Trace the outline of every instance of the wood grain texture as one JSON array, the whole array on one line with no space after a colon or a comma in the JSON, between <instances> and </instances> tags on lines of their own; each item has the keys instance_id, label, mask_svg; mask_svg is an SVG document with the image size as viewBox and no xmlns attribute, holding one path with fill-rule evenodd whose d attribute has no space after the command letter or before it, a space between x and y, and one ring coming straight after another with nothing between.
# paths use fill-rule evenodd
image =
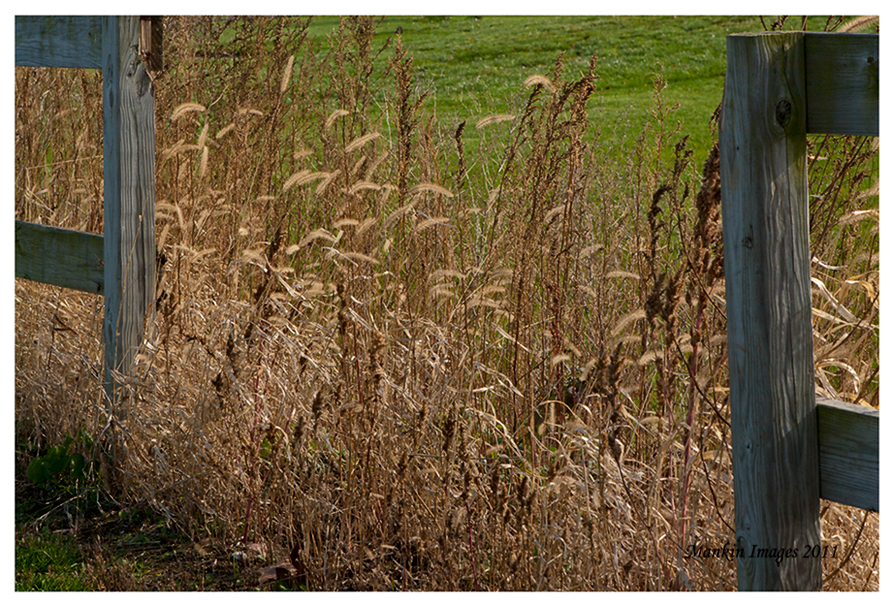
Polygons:
<instances>
[{"instance_id":1,"label":"wood grain texture","mask_svg":"<svg viewBox=\"0 0 894 607\"><path fill-rule=\"evenodd\" d=\"M102 18L87 16L15 16L15 66L91 68L98 69L102 67Z\"/></svg>"},{"instance_id":2,"label":"wood grain texture","mask_svg":"<svg viewBox=\"0 0 894 607\"><path fill-rule=\"evenodd\" d=\"M868 407L851 404L817 396L820 479L820 493L822 498L856 507L879 511L879 411Z\"/></svg>"},{"instance_id":3,"label":"wood grain texture","mask_svg":"<svg viewBox=\"0 0 894 607\"><path fill-rule=\"evenodd\" d=\"M146 61L151 72L161 72L164 67L163 49L164 45L163 28L163 17L159 16L141 17L140 51Z\"/></svg>"},{"instance_id":4,"label":"wood grain texture","mask_svg":"<svg viewBox=\"0 0 894 607\"><path fill-rule=\"evenodd\" d=\"M808 117L807 127L808 133L879 136L879 36L872 34L844 34L810 33L805 37L805 55Z\"/></svg>"},{"instance_id":5,"label":"wood grain texture","mask_svg":"<svg viewBox=\"0 0 894 607\"><path fill-rule=\"evenodd\" d=\"M31 223L16 220L15 225L15 275L29 280L83 291L95 294L103 294L104 279L103 256L103 236Z\"/></svg>"},{"instance_id":6,"label":"wood grain texture","mask_svg":"<svg viewBox=\"0 0 894 607\"><path fill-rule=\"evenodd\" d=\"M820 544L818 444L813 372L806 152L806 95L803 32L728 36L727 40L727 68L720 134L723 232L725 256L732 437L737 545L745 550L737 565L739 590L820 590L822 581L822 565L820 559L784 558L779 565L773 558L750 558L755 550L799 550Z\"/></svg>"},{"instance_id":7,"label":"wood grain texture","mask_svg":"<svg viewBox=\"0 0 894 607\"><path fill-rule=\"evenodd\" d=\"M126 374L142 341L144 324L153 311L155 283L155 200L154 173L155 131L154 118L155 96L154 85L139 55L139 17L103 17L103 51L104 241L106 308L103 332L104 336L106 369L105 378L107 393L113 395L112 368Z\"/></svg>"}]
</instances>

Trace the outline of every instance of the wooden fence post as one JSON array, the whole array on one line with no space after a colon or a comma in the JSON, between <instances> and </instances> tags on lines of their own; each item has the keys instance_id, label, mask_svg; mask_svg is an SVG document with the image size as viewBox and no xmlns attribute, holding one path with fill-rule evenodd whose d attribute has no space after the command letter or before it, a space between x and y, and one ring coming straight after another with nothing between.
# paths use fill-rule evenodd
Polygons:
<instances>
[{"instance_id":1,"label":"wooden fence post","mask_svg":"<svg viewBox=\"0 0 894 607\"><path fill-rule=\"evenodd\" d=\"M155 130L154 117L155 95L154 84L140 53L140 18L136 16L117 17L111 16L102 18L104 194L104 242L105 316L103 330L105 346L105 368L104 383L110 407L120 419L126 412L116 410L119 396L111 370L127 373L143 338L144 324L154 305L155 265L155 205L154 172Z\"/></svg>"},{"instance_id":2,"label":"wooden fence post","mask_svg":"<svg viewBox=\"0 0 894 607\"><path fill-rule=\"evenodd\" d=\"M724 239L736 530L738 586L740 590L820 590L822 585L822 559L803 557L805 548L820 545L818 436L814 384L806 150L807 116L805 72L805 34L797 32L731 36L727 38L727 68L720 135L723 232Z\"/></svg>"},{"instance_id":3,"label":"wooden fence post","mask_svg":"<svg viewBox=\"0 0 894 607\"><path fill-rule=\"evenodd\" d=\"M127 410L119 406L121 396L113 371L128 374L141 343L146 322L153 317L155 281L155 218L154 157L155 152L154 85L146 65L159 70L162 65L161 17L19 16L15 19L16 66L103 69L104 236L16 221L16 276L105 296L105 312L103 325L104 353L103 385L109 421L108 435L102 437L113 463L119 457L114 422L124 419Z\"/></svg>"}]
</instances>

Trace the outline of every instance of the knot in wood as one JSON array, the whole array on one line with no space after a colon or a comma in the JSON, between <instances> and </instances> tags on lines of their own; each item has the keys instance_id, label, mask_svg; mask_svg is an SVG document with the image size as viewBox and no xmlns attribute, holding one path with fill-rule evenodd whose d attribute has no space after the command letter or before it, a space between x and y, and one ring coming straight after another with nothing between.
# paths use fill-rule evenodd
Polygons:
<instances>
[{"instance_id":1,"label":"knot in wood","mask_svg":"<svg viewBox=\"0 0 894 607\"><path fill-rule=\"evenodd\" d=\"M791 102L786 99L783 99L778 102L776 106L776 121L781 127L785 128L791 120L792 108Z\"/></svg>"}]
</instances>

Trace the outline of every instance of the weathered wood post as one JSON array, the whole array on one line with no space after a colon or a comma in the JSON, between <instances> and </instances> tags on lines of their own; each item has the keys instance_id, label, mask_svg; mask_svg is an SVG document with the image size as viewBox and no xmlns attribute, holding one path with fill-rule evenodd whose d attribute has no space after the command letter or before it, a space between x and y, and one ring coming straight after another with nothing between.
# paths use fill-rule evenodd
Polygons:
<instances>
[{"instance_id":1,"label":"weathered wood post","mask_svg":"<svg viewBox=\"0 0 894 607\"><path fill-rule=\"evenodd\" d=\"M105 368L104 383L111 407L116 407L119 396L112 375L113 370L127 373L143 338L144 324L154 305L155 263L155 197L154 176L155 128L154 120L155 98L154 84L140 53L140 18L135 16L103 17L102 37L104 188L104 238L105 315L103 329L105 348ZM116 411L116 415L123 416L125 411Z\"/></svg>"},{"instance_id":2,"label":"weathered wood post","mask_svg":"<svg viewBox=\"0 0 894 607\"><path fill-rule=\"evenodd\" d=\"M823 560L805 556L806 551L820 552L819 497L870 510L879 510L878 410L815 397L812 341L806 133L879 136L879 35L793 32L733 35L727 38L728 63L720 133L723 228L724 237L736 526L738 586L744 590L821 590Z\"/></svg>"},{"instance_id":3,"label":"weathered wood post","mask_svg":"<svg viewBox=\"0 0 894 607\"><path fill-rule=\"evenodd\" d=\"M720 135L723 232L724 239L736 530L738 586L740 590L820 590L822 585L822 560L802 557L805 547L820 545L818 440L814 382L806 148L807 120L804 32L729 36L727 40L727 68Z\"/></svg>"},{"instance_id":4,"label":"weathered wood post","mask_svg":"<svg viewBox=\"0 0 894 607\"><path fill-rule=\"evenodd\" d=\"M105 296L103 385L110 419L123 419L125 412L119 408L120 394L112 370L127 374L143 339L144 324L153 314L155 282L155 218L154 155L155 151L154 86L146 64L161 67L161 19L156 17L18 16L15 21L16 66L103 69L104 236L15 221L16 276ZM113 436L110 440L115 458Z\"/></svg>"}]
</instances>

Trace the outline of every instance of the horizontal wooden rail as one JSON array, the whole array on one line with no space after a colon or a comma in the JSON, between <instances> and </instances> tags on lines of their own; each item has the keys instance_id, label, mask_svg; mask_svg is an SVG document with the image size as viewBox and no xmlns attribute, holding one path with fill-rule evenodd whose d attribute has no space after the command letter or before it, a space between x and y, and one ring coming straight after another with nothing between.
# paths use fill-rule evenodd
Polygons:
<instances>
[{"instance_id":1,"label":"horizontal wooden rail","mask_svg":"<svg viewBox=\"0 0 894 607\"><path fill-rule=\"evenodd\" d=\"M879 411L868 407L850 404L822 397L816 396L818 423L820 481L820 497L855 507L879 511Z\"/></svg>"},{"instance_id":2,"label":"horizontal wooden rail","mask_svg":"<svg viewBox=\"0 0 894 607\"><path fill-rule=\"evenodd\" d=\"M807 133L879 136L879 36L874 34L806 33L805 38L805 52Z\"/></svg>"},{"instance_id":3,"label":"horizontal wooden rail","mask_svg":"<svg viewBox=\"0 0 894 607\"><path fill-rule=\"evenodd\" d=\"M94 16L16 16L15 21L15 66L86 68L102 69L102 17Z\"/></svg>"},{"instance_id":4,"label":"horizontal wooden rail","mask_svg":"<svg viewBox=\"0 0 894 607\"><path fill-rule=\"evenodd\" d=\"M71 230L36 224L15 220L15 276L39 282L83 291L96 294L104 294L104 240L102 236Z\"/></svg>"}]
</instances>

